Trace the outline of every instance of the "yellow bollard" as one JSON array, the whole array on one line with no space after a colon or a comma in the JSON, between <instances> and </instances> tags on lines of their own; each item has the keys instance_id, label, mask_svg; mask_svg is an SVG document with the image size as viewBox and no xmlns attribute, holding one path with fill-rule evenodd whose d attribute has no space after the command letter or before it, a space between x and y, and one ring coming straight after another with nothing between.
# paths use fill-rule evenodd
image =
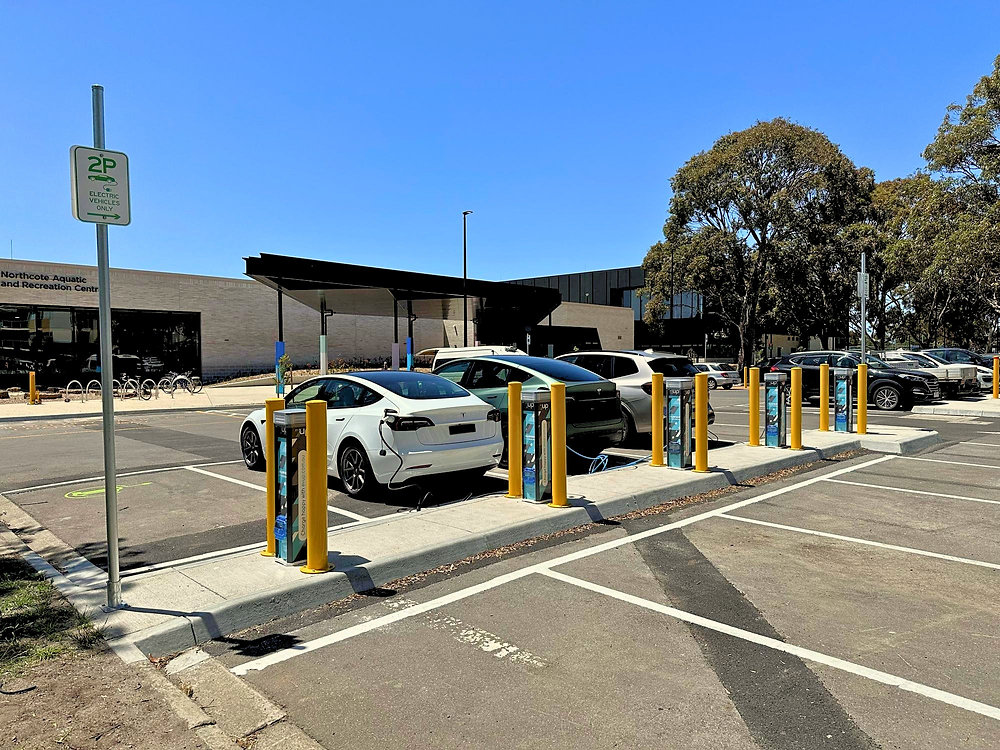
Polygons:
<instances>
[{"instance_id":1,"label":"yellow bollard","mask_svg":"<svg viewBox=\"0 0 1000 750\"><path fill-rule=\"evenodd\" d=\"M566 482L567 464L566 431L566 409L565 384L557 382L550 385L551 398L551 414L550 418L551 430L552 500L550 507L568 507Z\"/></svg>"},{"instance_id":2,"label":"yellow bollard","mask_svg":"<svg viewBox=\"0 0 1000 750\"><path fill-rule=\"evenodd\" d=\"M36 385L36 373L33 371L29 371L29 404L35 405L38 400Z\"/></svg>"},{"instance_id":3,"label":"yellow bollard","mask_svg":"<svg viewBox=\"0 0 1000 750\"><path fill-rule=\"evenodd\" d=\"M266 547L260 554L267 557L274 557L276 553L276 543L274 535L274 529L276 517L276 463L273 457L274 443L274 429L273 416L274 412L285 408L285 400L281 398L272 398L265 401L265 443L263 447L266 465Z\"/></svg>"},{"instance_id":4,"label":"yellow bollard","mask_svg":"<svg viewBox=\"0 0 1000 750\"><path fill-rule=\"evenodd\" d=\"M858 365L857 384L857 420L856 425L858 434L867 434L867 385L868 365L863 363Z\"/></svg>"},{"instance_id":5,"label":"yellow bollard","mask_svg":"<svg viewBox=\"0 0 1000 750\"><path fill-rule=\"evenodd\" d=\"M830 388L829 371L830 369L829 364L821 364L819 370L819 431L829 431L829 400Z\"/></svg>"},{"instance_id":6,"label":"yellow bollard","mask_svg":"<svg viewBox=\"0 0 1000 750\"><path fill-rule=\"evenodd\" d=\"M507 399L508 419L507 457L508 465L508 498L523 498L523 469L522 465L523 451L523 432L521 398L522 383L518 382L510 382L508 386L508 395Z\"/></svg>"},{"instance_id":7,"label":"yellow bollard","mask_svg":"<svg viewBox=\"0 0 1000 750\"><path fill-rule=\"evenodd\" d=\"M304 517L306 524L306 565L299 568L302 573L321 573L329 571L328 556L328 473L327 402L323 400L311 400L306 402L306 504ZM300 507L300 525L303 519Z\"/></svg>"},{"instance_id":8,"label":"yellow bollard","mask_svg":"<svg viewBox=\"0 0 1000 750\"><path fill-rule=\"evenodd\" d=\"M993 362L993 387L992 398L996 399L1000 398L1000 357L994 357Z\"/></svg>"},{"instance_id":9,"label":"yellow bollard","mask_svg":"<svg viewBox=\"0 0 1000 750\"><path fill-rule=\"evenodd\" d=\"M664 441L663 404L664 383L662 373L652 373L652 393L651 418L652 452L650 466L664 467Z\"/></svg>"},{"instance_id":10,"label":"yellow bollard","mask_svg":"<svg viewBox=\"0 0 1000 750\"><path fill-rule=\"evenodd\" d=\"M759 386L760 368L750 368L749 373L749 446L759 446L759 438L760 434L759 423Z\"/></svg>"},{"instance_id":11,"label":"yellow bollard","mask_svg":"<svg viewBox=\"0 0 1000 750\"><path fill-rule=\"evenodd\" d=\"M701 473L708 472L708 375L700 372L695 378L695 460L694 471Z\"/></svg>"},{"instance_id":12,"label":"yellow bollard","mask_svg":"<svg viewBox=\"0 0 1000 750\"><path fill-rule=\"evenodd\" d=\"M790 398L791 404L790 427L791 432L790 443L791 450L802 450L802 371L801 367L794 367L791 371L791 389Z\"/></svg>"}]
</instances>

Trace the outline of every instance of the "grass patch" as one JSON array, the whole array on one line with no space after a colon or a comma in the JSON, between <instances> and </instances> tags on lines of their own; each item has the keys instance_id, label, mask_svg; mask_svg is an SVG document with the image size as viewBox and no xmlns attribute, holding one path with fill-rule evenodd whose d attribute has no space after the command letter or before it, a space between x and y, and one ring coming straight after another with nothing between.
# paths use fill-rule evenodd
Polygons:
<instances>
[{"instance_id":1,"label":"grass patch","mask_svg":"<svg viewBox=\"0 0 1000 750\"><path fill-rule=\"evenodd\" d=\"M58 592L52 585L17 556L0 556L0 679L18 676L36 663L53 658L74 650L95 648L101 643L101 634L86 617L78 613Z\"/></svg>"}]
</instances>

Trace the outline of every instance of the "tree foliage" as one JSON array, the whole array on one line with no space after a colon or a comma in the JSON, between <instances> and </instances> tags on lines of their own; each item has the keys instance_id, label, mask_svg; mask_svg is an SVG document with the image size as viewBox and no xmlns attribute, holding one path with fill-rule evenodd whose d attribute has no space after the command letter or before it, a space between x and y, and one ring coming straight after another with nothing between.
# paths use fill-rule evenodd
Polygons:
<instances>
[{"instance_id":1,"label":"tree foliage","mask_svg":"<svg viewBox=\"0 0 1000 750\"><path fill-rule=\"evenodd\" d=\"M834 311L841 310L850 293L851 263L844 260L843 228L860 219L868 203L873 180L870 171L858 168L821 132L778 118L722 137L707 151L694 155L673 177L669 217L664 227L664 240L653 245L645 258L647 317L651 322L663 317L673 289L698 289L739 341L739 365L754 356L764 302L780 306L785 317L797 321L805 333L821 332ZM807 288L821 293L805 299L799 290Z\"/></svg>"}]
</instances>

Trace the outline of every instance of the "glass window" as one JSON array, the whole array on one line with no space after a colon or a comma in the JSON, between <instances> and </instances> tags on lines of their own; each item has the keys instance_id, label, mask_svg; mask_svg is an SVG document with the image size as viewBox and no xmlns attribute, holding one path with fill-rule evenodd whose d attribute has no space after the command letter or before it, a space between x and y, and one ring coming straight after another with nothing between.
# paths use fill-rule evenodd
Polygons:
<instances>
[{"instance_id":1,"label":"glass window","mask_svg":"<svg viewBox=\"0 0 1000 750\"><path fill-rule=\"evenodd\" d=\"M395 394L411 399L421 400L428 399L453 398L468 396L469 392L452 381L435 374L401 371L373 371L375 372L355 373L354 376L371 382Z\"/></svg>"},{"instance_id":2,"label":"glass window","mask_svg":"<svg viewBox=\"0 0 1000 750\"><path fill-rule=\"evenodd\" d=\"M286 408L304 408L307 401L314 400L320 398L320 394L325 385L324 381L318 380L314 380L305 383L299 386L290 393L286 399Z\"/></svg>"},{"instance_id":3,"label":"glass window","mask_svg":"<svg viewBox=\"0 0 1000 750\"><path fill-rule=\"evenodd\" d=\"M834 366L841 368L851 368L856 367L859 362L860 361L851 356L844 355L837 358Z\"/></svg>"},{"instance_id":4,"label":"glass window","mask_svg":"<svg viewBox=\"0 0 1000 750\"><path fill-rule=\"evenodd\" d=\"M629 357L612 357L614 365L613 376L617 378L637 374L639 370L637 364Z\"/></svg>"},{"instance_id":5,"label":"glass window","mask_svg":"<svg viewBox=\"0 0 1000 750\"><path fill-rule=\"evenodd\" d=\"M512 355L501 358L495 360L527 368L560 382L591 382L595 379L593 373L579 366L564 361L537 357Z\"/></svg>"},{"instance_id":6,"label":"glass window","mask_svg":"<svg viewBox=\"0 0 1000 750\"><path fill-rule=\"evenodd\" d=\"M688 377L697 375L699 371L689 359L677 357L678 358L659 358L650 360L648 363L653 372L657 372L662 374L666 377Z\"/></svg>"},{"instance_id":7,"label":"glass window","mask_svg":"<svg viewBox=\"0 0 1000 750\"><path fill-rule=\"evenodd\" d=\"M473 391L478 390L504 388L506 384L507 367L501 363L485 360L475 362L470 372L467 382L468 387Z\"/></svg>"},{"instance_id":8,"label":"glass window","mask_svg":"<svg viewBox=\"0 0 1000 750\"><path fill-rule=\"evenodd\" d=\"M468 370L471 363L467 360L460 360L441 366L434 373L455 383L460 383Z\"/></svg>"},{"instance_id":9,"label":"glass window","mask_svg":"<svg viewBox=\"0 0 1000 750\"><path fill-rule=\"evenodd\" d=\"M512 382L519 382L523 383L532 379L534 377L529 373L516 367L508 367L505 380L508 384Z\"/></svg>"},{"instance_id":10,"label":"glass window","mask_svg":"<svg viewBox=\"0 0 1000 750\"><path fill-rule=\"evenodd\" d=\"M380 400L382 396L363 385L353 382L336 379L325 381L321 397L327 401L329 408L334 409L350 408L369 405Z\"/></svg>"}]
</instances>

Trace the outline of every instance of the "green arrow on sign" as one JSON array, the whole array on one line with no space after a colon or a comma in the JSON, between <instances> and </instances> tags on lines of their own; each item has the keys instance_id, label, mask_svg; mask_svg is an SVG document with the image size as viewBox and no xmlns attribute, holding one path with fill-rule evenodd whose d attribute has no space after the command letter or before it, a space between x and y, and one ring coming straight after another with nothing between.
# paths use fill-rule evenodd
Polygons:
<instances>
[{"instance_id":1,"label":"green arrow on sign","mask_svg":"<svg viewBox=\"0 0 1000 750\"><path fill-rule=\"evenodd\" d=\"M97 216L104 218L118 219L121 218L120 215L116 214L111 215L105 214L88 212L87 216L88 215Z\"/></svg>"}]
</instances>

